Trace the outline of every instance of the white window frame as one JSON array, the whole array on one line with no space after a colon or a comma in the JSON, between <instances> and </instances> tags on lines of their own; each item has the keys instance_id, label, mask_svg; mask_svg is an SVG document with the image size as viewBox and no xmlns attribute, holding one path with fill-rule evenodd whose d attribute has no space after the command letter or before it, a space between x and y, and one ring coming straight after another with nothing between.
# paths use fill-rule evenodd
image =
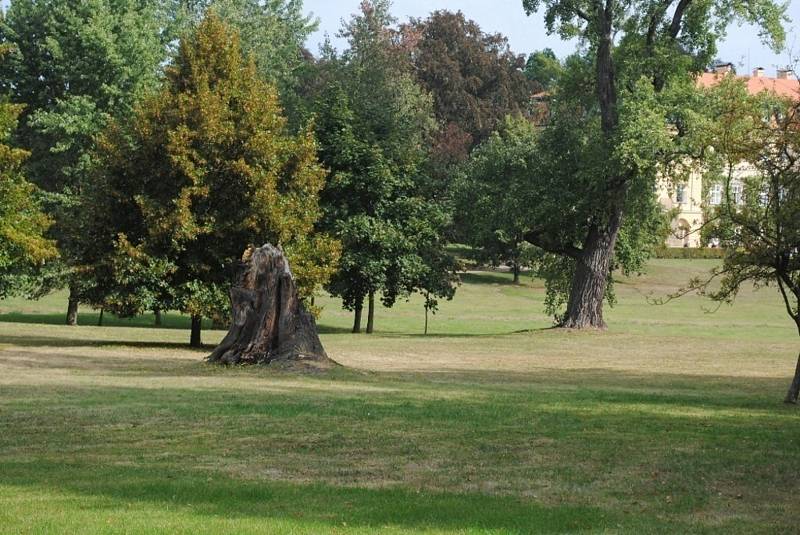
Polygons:
<instances>
[{"instance_id":1,"label":"white window frame","mask_svg":"<svg viewBox=\"0 0 800 535\"><path fill-rule=\"evenodd\" d=\"M713 206L719 206L722 202L722 188L721 184L713 184L709 191L709 203Z\"/></svg>"}]
</instances>

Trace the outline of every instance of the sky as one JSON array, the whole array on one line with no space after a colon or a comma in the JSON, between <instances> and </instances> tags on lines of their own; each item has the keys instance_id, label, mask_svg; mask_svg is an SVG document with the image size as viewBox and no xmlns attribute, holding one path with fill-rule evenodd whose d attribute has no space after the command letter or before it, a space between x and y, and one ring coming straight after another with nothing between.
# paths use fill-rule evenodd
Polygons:
<instances>
[{"instance_id":1,"label":"sky","mask_svg":"<svg viewBox=\"0 0 800 535\"><path fill-rule=\"evenodd\" d=\"M499 32L508 37L512 50L520 55L547 47L553 49L559 57L564 57L575 50L576 42L563 42L556 36L547 36L542 15L537 13L527 18L522 8L522 0L393 0L393 14L403 22L410 16L423 17L435 9L460 10L469 18L477 22L485 32L492 33ZM795 63L790 58L800 56L800 0L791 0L787 14L792 20L787 27L787 49L776 54L761 42L754 27L735 26L729 27L727 39L719 46L718 58L735 64L739 73L744 74L759 66L765 68L768 75L774 75L776 68ZM343 42L334 38L341 25L341 20L358 10L361 0L304 0L305 9L319 18L320 28L308 41L309 50L316 53L325 33L329 34L337 48L343 48Z\"/></svg>"}]
</instances>

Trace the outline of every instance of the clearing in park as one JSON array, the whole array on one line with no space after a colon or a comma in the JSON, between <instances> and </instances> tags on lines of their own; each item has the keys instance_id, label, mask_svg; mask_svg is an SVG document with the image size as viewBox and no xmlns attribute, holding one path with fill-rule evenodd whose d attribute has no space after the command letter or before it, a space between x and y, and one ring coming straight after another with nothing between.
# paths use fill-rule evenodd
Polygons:
<instances>
[{"instance_id":1,"label":"clearing in park","mask_svg":"<svg viewBox=\"0 0 800 535\"><path fill-rule=\"evenodd\" d=\"M713 265L713 261L652 261L648 275L618 284L619 305L610 311L608 333L557 331L541 312L544 293L539 283L524 276L521 286L511 285L511 274L469 273L455 301L443 304L423 337L423 303L416 299L377 314L375 335L349 335L351 317L333 299L322 299L321 339L329 355L344 366L307 375L265 367L223 368L202 362L213 346L193 351L184 346L189 318L167 313L163 328L150 328L152 317L125 321L106 316L107 327L61 327L66 294L55 294L37 303L11 299L0 305L0 533L397 533L658 532L788 533L797 531L800 416L795 407L780 404L795 357L796 335L772 289L743 293L736 305L708 315L700 298L688 297L660 307L647 304L646 295L663 295ZM215 345L225 333L207 330L204 342ZM80 319L89 326L98 319L87 312Z\"/></svg>"}]
</instances>

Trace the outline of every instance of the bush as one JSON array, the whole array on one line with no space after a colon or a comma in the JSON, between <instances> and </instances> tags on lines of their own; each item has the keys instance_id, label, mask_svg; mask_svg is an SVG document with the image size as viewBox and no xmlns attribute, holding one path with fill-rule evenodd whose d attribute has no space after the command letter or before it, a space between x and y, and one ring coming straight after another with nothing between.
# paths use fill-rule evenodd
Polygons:
<instances>
[{"instance_id":1,"label":"bush","mask_svg":"<svg viewBox=\"0 0 800 535\"><path fill-rule=\"evenodd\" d=\"M724 256L724 250L720 248L701 247L699 248L675 248L663 246L656 249L654 257L660 259L722 259Z\"/></svg>"}]
</instances>

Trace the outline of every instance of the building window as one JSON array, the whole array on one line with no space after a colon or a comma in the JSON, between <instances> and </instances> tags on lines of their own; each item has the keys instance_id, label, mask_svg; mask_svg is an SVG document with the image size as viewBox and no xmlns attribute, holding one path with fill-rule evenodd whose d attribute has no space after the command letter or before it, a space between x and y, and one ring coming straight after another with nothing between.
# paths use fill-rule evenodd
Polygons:
<instances>
[{"instance_id":1,"label":"building window","mask_svg":"<svg viewBox=\"0 0 800 535\"><path fill-rule=\"evenodd\" d=\"M676 201L679 205L687 202L686 195L686 187L683 183L676 186Z\"/></svg>"},{"instance_id":2,"label":"building window","mask_svg":"<svg viewBox=\"0 0 800 535\"><path fill-rule=\"evenodd\" d=\"M714 184L710 190L710 204L716 206L721 204L722 200L722 186L719 184Z\"/></svg>"},{"instance_id":3,"label":"building window","mask_svg":"<svg viewBox=\"0 0 800 535\"><path fill-rule=\"evenodd\" d=\"M740 184L733 184L731 187L731 196L734 204L739 205L743 203L743 186Z\"/></svg>"}]
</instances>

